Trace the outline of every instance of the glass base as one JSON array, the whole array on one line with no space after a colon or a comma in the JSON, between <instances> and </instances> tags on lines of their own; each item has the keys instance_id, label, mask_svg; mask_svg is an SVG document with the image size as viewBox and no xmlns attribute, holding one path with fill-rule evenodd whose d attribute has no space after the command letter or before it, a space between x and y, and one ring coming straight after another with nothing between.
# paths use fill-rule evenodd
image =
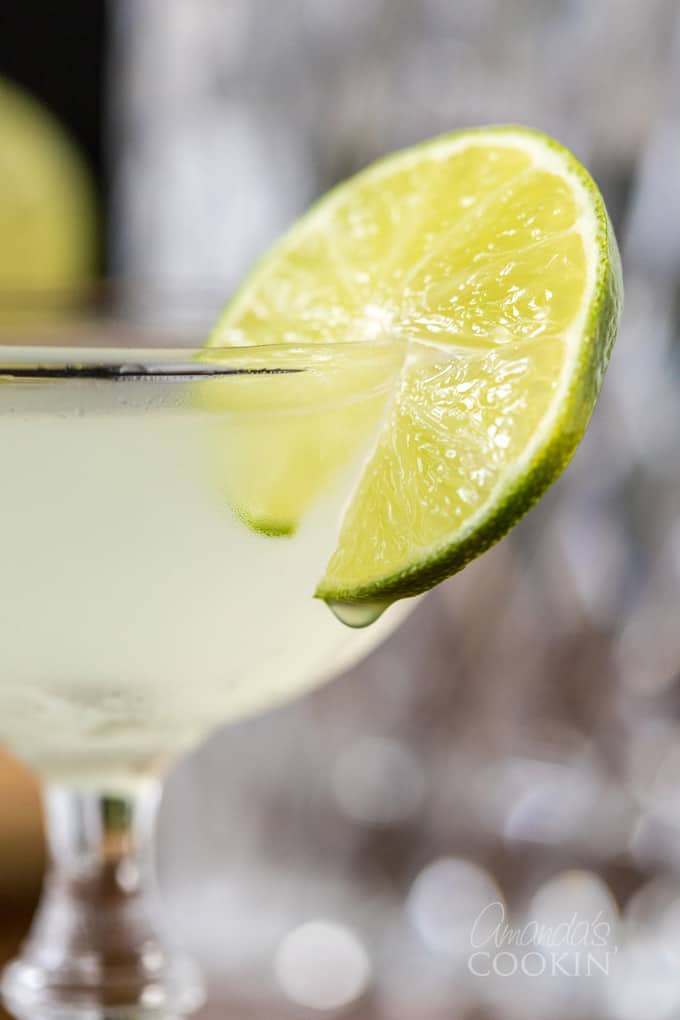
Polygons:
<instances>
[{"instance_id":1,"label":"glass base","mask_svg":"<svg viewBox=\"0 0 680 1020\"><path fill-rule=\"evenodd\" d=\"M108 963L103 971L91 954L81 961L73 960L61 968L48 969L24 959L15 960L3 972L1 986L3 1000L8 1010L19 1020L147 1020L179 1020L199 1007L205 999L202 983L197 970L189 960L179 957L165 958L159 967L157 954L153 951L155 965L147 970L134 966L112 966Z\"/></svg>"},{"instance_id":2,"label":"glass base","mask_svg":"<svg viewBox=\"0 0 680 1020\"><path fill-rule=\"evenodd\" d=\"M133 797L112 797L53 788L46 791L46 815L50 856L50 867L33 924L19 957L3 971L0 987L7 1009L21 1020L171 1020L185 1016L204 1002L203 986L197 968L160 933L154 893L149 839L159 791L154 785L138 789Z\"/></svg>"}]
</instances>

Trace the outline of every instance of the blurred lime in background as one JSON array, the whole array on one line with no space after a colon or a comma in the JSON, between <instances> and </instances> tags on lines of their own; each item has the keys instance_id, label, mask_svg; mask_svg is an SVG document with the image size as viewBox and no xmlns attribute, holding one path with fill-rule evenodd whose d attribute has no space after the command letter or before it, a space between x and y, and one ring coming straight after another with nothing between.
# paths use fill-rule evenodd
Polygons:
<instances>
[{"instance_id":1,"label":"blurred lime in background","mask_svg":"<svg viewBox=\"0 0 680 1020\"><path fill-rule=\"evenodd\" d=\"M36 100L6 79L0 78L0 291L19 292L40 290L61 292L79 288L92 276L95 264L96 226L94 193L87 169L73 144L57 120Z\"/></svg>"}]
</instances>

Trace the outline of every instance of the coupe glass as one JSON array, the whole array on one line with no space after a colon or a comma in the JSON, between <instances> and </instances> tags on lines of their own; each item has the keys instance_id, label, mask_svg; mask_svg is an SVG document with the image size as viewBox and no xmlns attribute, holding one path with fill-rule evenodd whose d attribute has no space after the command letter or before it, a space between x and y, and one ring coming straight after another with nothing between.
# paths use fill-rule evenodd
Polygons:
<instances>
[{"instance_id":1,"label":"coupe glass","mask_svg":"<svg viewBox=\"0 0 680 1020\"><path fill-rule=\"evenodd\" d=\"M0 599L0 739L33 768L43 783L50 863L41 902L21 954L4 972L2 988L6 1005L16 1016L29 1018L176 1016L191 1011L203 998L197 970L158 928L149 847L163 772L218 725L284 700L336 673L367 652L401 617L394 609L367 630L347 628L312 594L335 542L340 514L378 423L399 360L390 344L328 349L279 346L222 350L207 355L203 346L209 316L179 317L176 297L142 308L145 326L87 311L88 315L34 301L0 308L0 526L6 538ZM252 508L285 505L301 444L309 490L302 520L278 534L247 516ZM361 426L352 449L343 452L342 429L349 412ZM167 328L159 325L158 309L173 309ZM362 356L373 383L363 388Z\"/></svg>"}]
</instances>

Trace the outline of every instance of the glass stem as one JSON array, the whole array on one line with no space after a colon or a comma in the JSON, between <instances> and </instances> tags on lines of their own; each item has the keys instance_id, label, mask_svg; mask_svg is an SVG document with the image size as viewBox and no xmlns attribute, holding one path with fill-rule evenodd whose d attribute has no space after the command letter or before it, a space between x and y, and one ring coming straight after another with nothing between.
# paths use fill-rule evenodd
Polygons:
<instances>
[{"instance_id":1,"label":"glass stem","mask_svg":"<svg viewBox=\"0 0 680 1020\"><path fill-rule=\"evenodd\" d=\"M160 788L155 783L143 786L132 796L115 796L70 790L62 787L48 787L45 793L45 811L52 880L71 881L79 893L87 891L88 895L98 895L112 892L124 901L140 892L143 873L148 881L153 875L150 859L151 836L160 797Z\"/></svg>"},{"instance_id":2,"label":"glass stem","mask_svg":"<svg viewBox=\"0 0 680 1020\"><path fill-rule=\"evenodd\" d=\"M50 863L42 896L29 936L17 961L10 965L3 978L3 993L11 1011L24 1018L100 1017L183 1016L202 1001L201 986L193 967L168 946L158 929L151 838L160 792L159 784L148 782L126 795L112 795L52 786L44 793Z\"/></svg>"}]
</instances>

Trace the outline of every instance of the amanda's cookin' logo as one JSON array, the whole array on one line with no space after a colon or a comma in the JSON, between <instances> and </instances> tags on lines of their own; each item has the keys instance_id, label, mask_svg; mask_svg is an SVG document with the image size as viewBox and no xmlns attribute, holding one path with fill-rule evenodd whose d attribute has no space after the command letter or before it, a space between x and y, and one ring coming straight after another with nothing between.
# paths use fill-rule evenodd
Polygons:
<instances>
[{"instance_id":1,"label":"amanda's cookin' logo","mask_svg":"<svg viewBox=\"0 0 680 1020\"><path fill-rule=\"evenodd\" d=\"M520 927L513 927L506 920L504 905L499 900L488 904L475 919L470 936L471 952L468 958L468 969L477 977L509 977L519 974L529 977L553 976L558 977L587 977L608 975L610 963L618 948L612 944L612 927L601 910L592 918L583 918L576 912L567 920L552 926L532 921Z\"/></svg>"}]
</instances>

